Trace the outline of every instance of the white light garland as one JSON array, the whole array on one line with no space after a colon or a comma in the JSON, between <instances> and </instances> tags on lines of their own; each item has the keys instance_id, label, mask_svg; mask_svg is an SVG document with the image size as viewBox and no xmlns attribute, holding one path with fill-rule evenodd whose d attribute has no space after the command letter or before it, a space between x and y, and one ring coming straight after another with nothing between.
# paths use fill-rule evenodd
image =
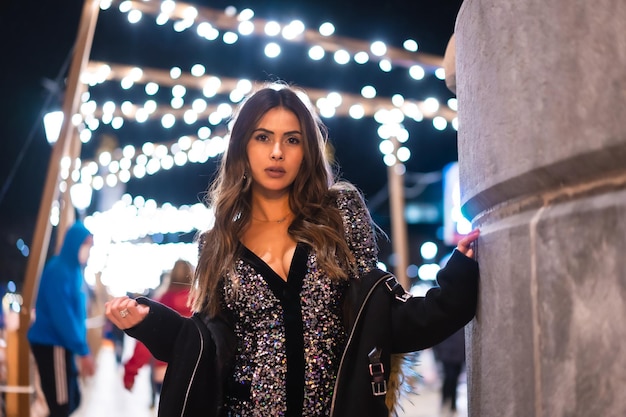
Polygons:
<instances>
[{"instance_id":1,"label":"white light garland","mask_svg":"<svg viewBox=\"0 0 626 417\"><path fill-rule=\"evenodd\" d=\"M416 52L419 48L416 41L408 38L400 48L390 46L379 40L370 43L362 40L334 36L335 28L331 22L325 22L317 29L308 29L301 20L296 19L284 24L277 21L255 18L254 10L247 8L238 13L232 5L224 11L203 7L198 8L183 2L163 1L160 7L154 2L134 0L125 0L120 4L119 11L127 13L134 9L144 14L155 16L158 24L162 25L168 20L174 20L173 30L181 32L195 25L198 35L209 40L216 40L220 30L224 32L222 38L225 43L232 44L237 42L239 34L243 36L262 36L275 37L282 33L283 39L289 42L298 42L321 47L327 52L334 53L339 50L345 50L349 56L360 54L357 62L364 63L363 53L367 55L367 59L386 60L381 67L382 72L394 66L409 67L417 64L435 71L443 66L443 57Z\"/></svg>"},{"instance_id":2,"label":"white light garland","mask_svg":"<svg viewBox=\"0 0 626 417\"><path fill-rule=\"evenodd\" d=\"M175 207L167 203L158 208L154 200L146 200L139 196L133 198L127 194L110 209L104 212L97 212L85 218L85 225L94 234L94 243L85 272L85 278L91 284L95 283L95 275L98 270L102 281L112 295L125 295L127 291L140 293L158 286L161 273L171 269L177 259L184 259L196 265L198 250L196 243L168 243L160 244L154 240L159 236L175 234L179 235L192 234L210 229L214 222L213 210L200 203L189 206ZM58 209L50 216L58 222Z\"/></svg>"},{"instance_id":3,"label":"white light garland","mask_svg":"<svg viewBox=\"0 0 626 417\"><path fill-rule=\"evenodd\" d=\"M145 84L144 90L148 96L165 87L171 87L173 97L170 108L158 104L152 99L147 99L143 106L126 101L118 105L112 101L105 101L100 107L90 94L84 94L80 113L73 117L73 123L82 129L80 136L84 143L88 141L99 126L109 124L116 129L122 128L125 119L133 119L138 122L145 122L152 118L159 118L164 129L171 129L179 119L191 126L203 117L213 126L219 126L229 119L233 111L233 105L240 101L253 89L254 83L246 79L233 79L206 74L197 64L187 73L177 66L168 71L150 68L144 68L91 62L81 79L88 84L127 80ZM409 100L398 94L390 98L377 98L374 86L364 86L360 96L336 91L308 90L308 95L316 105L321 116L325 118L348 116L358 119L373 115L384 130L389 118L393 118L392 123L400 123L405 116L419 122L426 116L432 118L436 129L443 130L456 119L456 112L433 98L420 102ZM187 163L201 163L222 153L226 145L221 136L216 135L210 140L211 129L204 125L198 133L208 131L203 138L185 136L181 143L187 143L162 162L160 157L153 161L145 157L151 155L154 144L144 143L142 151L133 162L132 157L103 160L100 154L100 165L110 175L104 178L95 173L89 175L81 170L80 181L91 185L96 189L127 181L131 178L142 178L146 175L153 175L162 169L171 169L174 165L183 166ZM196 99L188 105L183 101L189 90L201 90L207 99ZM210 103L206 102L216 95L229 93L230 102ZM110 163L124 165L126 169L111 172ZM409 133L403 129L394 135L406 139ZM162 147L167 150L172 143ZM383 139L390 134L382 134Z\"/></svg>"}]
</instances>

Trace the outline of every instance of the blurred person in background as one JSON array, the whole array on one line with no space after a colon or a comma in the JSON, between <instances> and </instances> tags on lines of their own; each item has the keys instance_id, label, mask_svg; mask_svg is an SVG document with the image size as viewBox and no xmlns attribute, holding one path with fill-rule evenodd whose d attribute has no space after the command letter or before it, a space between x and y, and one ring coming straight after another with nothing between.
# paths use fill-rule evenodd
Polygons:
<instances>
[{"instance_id":1,"label":"blurred person in background","mask_svg":"<svg viewBox=\"0 0 626 417\"><path fill-rule=\"evenodd\" d=\"M94 238L81 222L76 222L67 230L60 253L54 256L47 262L41 275L36 303L34 320L28 332L28 338L37 366L41 385L51 417L66 417L79 407L81 397L78 376L92 376L95 371L95 363L88 344L86 323L88 291L83 274L83 268L87 261ZM76 363L76 356L79 360L79 367Z\"/></svg>"},{"instance_id":2,"label":"blurred person in background","mask_svg":"<svg viewBox=\"0 0 626 417\"><path fill-rule=\"evenodd\" d=\"M188 303L191 281L194 274L194 267L190 262L180 259L175 262L169 278L165 278L163 284L155 290L154 299L178 312L182 316L189 317L192 313ZM152 394L151 403L151 407L155 407L156 399L160 394L165 373L167 367L167 363L155 359L145 345L139 341L137 341L132 355L124 365L123 384L128 391L132 390L138 371L147 364L151 365Z\"/></svg>"},{"instance_id":3,"label":"blurred person in background","mask_svg":"<svg viewBox=\"0 0 626 417\"><path fill-rule=\"evenodd\" d=\"M453 417L457 415L457 396L459 384L459 380L465 365L466 358L465 353L465 337L464 328L461 328L442 342L433 347L433 353L441 378L441 400L440 417ZM444 268L454 252L451 252L444 256L439 263L440 268Z\"/></svg>"},{"instance_id":4,"label":"blurred person in background","mask_svg":"<svg viewBox=\"0 0 626 417\"><path fill-rule=\"evenodd\" d=\"M464 328L461 328L445 340L433 347L433 352L436 360L440 363L443 376L441 390L441 417L452 417L457 415L457 395L459 379L465 364L465 345Z\"/></svg>"}]
</instances>

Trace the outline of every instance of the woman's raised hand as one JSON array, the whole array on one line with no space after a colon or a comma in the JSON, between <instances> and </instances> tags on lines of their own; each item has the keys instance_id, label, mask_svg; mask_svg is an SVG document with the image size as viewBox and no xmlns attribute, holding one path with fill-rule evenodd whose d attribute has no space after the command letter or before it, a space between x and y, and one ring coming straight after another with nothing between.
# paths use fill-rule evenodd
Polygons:
<instances>
[{"instance_id":1,"label":"woman's raised hand","mask_svg":"<svg viewBox=\"0 0 626 417\"><path fill-rule=\"evenodd\" d=\"M471 232L460 239L457 245L457 250L465 255L470 258L474 258L475 253L473 247L475 246L472 244L476 241L480 234L480 229L475 229L471 231Z\"/></svg>"}]
</instances>

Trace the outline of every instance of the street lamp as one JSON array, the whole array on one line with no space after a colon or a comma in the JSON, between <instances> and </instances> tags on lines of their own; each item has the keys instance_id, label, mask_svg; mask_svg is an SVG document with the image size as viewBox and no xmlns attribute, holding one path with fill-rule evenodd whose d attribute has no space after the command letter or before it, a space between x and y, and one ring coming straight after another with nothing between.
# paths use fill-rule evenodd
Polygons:
<instances>
[{"instance_id":1,"label":"street lamp","mask_svg":"<svg viewBox=\"0 0 626 417\"><path fill-rule=\"evenodd\" d=\"M45 114L43 119L46 138L49 144L54 144L57 140L59 136L64 117L63 111L53 111Z\"/></svg>"}]
</instances>

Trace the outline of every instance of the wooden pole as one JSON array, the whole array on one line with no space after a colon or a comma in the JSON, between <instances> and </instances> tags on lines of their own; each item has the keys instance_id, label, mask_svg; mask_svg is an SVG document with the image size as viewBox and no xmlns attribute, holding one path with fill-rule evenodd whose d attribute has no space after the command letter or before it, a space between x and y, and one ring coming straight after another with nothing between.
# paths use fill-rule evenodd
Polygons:
<instances>
[{"instance_id":1,"label":"wooden pole","mask_svg":"<svg viewBox=\"0 0 626 417\"><path fill-rule=\"evenodd\" d=\"M80 152L82 147L82 143L79 138L78 133L74 128L71 131L70 150L69 148L70 167L68 176L65 180L66 188L62 195L61 202L59 224L57 227L57 236L59 237L56 242L55 253L59 253L61 249L63 241L62 237L64 236L68 228L73 224L76 219L75 211L71 199L70 189L74 183L71 175L76 159L80 157ZM77 86L76 96L80 96L85 89L83 83Z\"/></svg>"},{"instance_id":2,"label":"wooden pole","mask_svg":"<svg viewBox=\"0 0 626 417\"><path fill-rule=\"evenodd\" d=\"M50 212L59 192L59 175L61 158L70 154L72 138L77 139L70 117L78 112L80 104L80 74L87 66L99 11L99 0L85 0L80 20L72 62L68 76L63 106L64 118L59 137L52 150L31 248L31 254L28 260L23 289L23 303L20 313L20 322L17 331L17 362L8 363L8 384L23 392L8 394L6 399L7 417L30 417L30 395L28 391L31 387L30 378L30 351L27 338L27 332L30 325L30 315L36 299L40 275L46 260L51 232L49 218Z\"/></svg>"},{"instance_id":3,"label":"wooden pole","mask_svg":"<svg viewBox=\"0 0 626 417\"><path fill-rule=\"evenodd\" d=\"M408 263L408 236L405 212L404 176L405 166L396 159L395 163L388 167L388 174L390 205L391 221L391 233L392 247L395 257L395 264L394 272L399 282L405 289L409 290L410 284L407 273ZM395 152L400 147L397 138L393 137L389 139L393 142Z\"/></svg>"}]
</instances>

